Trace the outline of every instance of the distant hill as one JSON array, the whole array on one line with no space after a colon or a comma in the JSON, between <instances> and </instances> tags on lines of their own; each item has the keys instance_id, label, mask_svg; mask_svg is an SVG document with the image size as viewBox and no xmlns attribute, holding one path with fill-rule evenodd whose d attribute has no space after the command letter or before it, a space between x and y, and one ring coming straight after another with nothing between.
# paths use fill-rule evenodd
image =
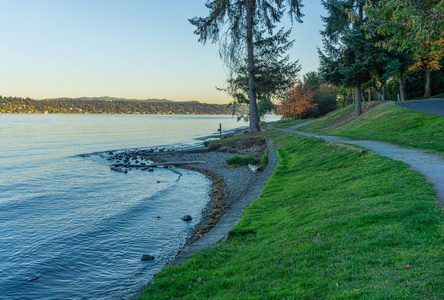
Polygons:
<instances>
[{"instance_id":1,"label":"distant hill","mask_svg":"<svg viewBox=\"0 0 444 300\"><path fill-rule=\"evenodd\" d=\"M106 96L102 96L100 97L88 97L70 98L66 97L41 99L42 100L46 100L50 101L55 100L67 100L71 101L82 100L96 100L101 101L99 100L108 101L132 101L141 102L162 103L199 103L201 102L195 100L187 101L176 101L165 99L158 99L154 98L146 99L132 99L113 97Z\"/></svg>"},{"instance_id":2,"label":"distant hill","mask_svg":"<svg viewBox=\"0 0 444 300\"><path fill-rule=\"evenodd\" d=\"M147 102L162 103L171 102L175 102L175 101L164 99L154 99L156 98L150 99L132 99L113 97L106 96L102 96L100 97L84 97L74 98L64 97L56 98L52 98L40 99L43 100L49 100L47 101L56 100L61 100L65 101L66 100L70 101L83 100L96 100L101 101L99 100L110 101L132 101ZM186 102L184 101L178 101L181 102Z\"/></svg>"},{"instance_id":3,"label":"distant hill","mask_svg":"<svg viewBox=\"0 0 444 300\"><path fill-rule=\"evenodd\" d=\"M29 98L5 97L0 97L0 112L5 113L62 113L77 114L182 114L203 115L207 114L216 115L227 115L232 114L232 109L226 105L201 103L197 101L184 101L178 102L165 99L147 99L143 100L119 98L105 96L100 97L63 98L35 100ZM247 113L246 108L240 112Z\"/></svg>"}]
</instances>

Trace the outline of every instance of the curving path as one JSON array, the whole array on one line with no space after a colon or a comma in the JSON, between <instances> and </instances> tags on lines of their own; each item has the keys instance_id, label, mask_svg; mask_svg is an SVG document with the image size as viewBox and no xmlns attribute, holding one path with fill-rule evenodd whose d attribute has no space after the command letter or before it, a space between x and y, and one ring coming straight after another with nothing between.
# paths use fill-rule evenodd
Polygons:
<instances>
[{"instance_id":1,"label":"curving path","mask_svg":"<svg viewBox=\"0 0 444 300\"><path fill-rule=\"evenodd\" d=\"M397 104L403 107L410 109L432 114L444 116L444 99L435 99L431 100L421 100L409 101L397 102Z\"/></svg>"},{"instance_id":2,"label":"curving path","mask_svg":"<svg viewBox=\"0 0 444 300\"><path fill-rule=\"evenodd\" d=\"M190 259L190 255L199 251L216 246L218 242L226 238L230 229L234 227L240 220L243 216L244 209L254 200L260 196L268 180L271 176L277 163L277 155L273 144L271 141L267 141L269 160L267 166L242 198L233 206L229 212L225 214L219 222L203 237L191 244L185 247L177 257L172 262L172 264L181 264L186 262Z\"/></svg>"},{"instance_id":3,"label":"curving path","mask_svg":"<svg viewBox=\"0 0 444 300\"><path fill-rule=\"evenodd\" d=\"M331 136L319 135L312 133L297 131L293 130L309 124L317 120L311 120L285 129L273 128L281 131L322 139L329 142L334 142L351 144L366 148L373 151L374 153L409 164L411 168L421 173L433 184L437 193L436 196L444 206L444 157L440 155L431 153L424 150L412 149L403 148L399 146L384 142L365 140L353 140L335 136Z\"/></svg>"}]
</instances>

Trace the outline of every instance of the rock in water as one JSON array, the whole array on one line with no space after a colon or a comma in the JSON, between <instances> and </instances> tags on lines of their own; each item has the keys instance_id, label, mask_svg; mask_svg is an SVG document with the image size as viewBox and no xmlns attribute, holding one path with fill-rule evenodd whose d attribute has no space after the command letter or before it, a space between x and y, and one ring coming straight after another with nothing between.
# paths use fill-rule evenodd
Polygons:
<instances>
[{"instance_id":1,"label":"rock in water","mask_svg":"<svg viewBox=\"0 0 444 300\"><path fill-rule=\"evenodd\" d=\"M40 276L38 274L34 274L29 280L30 281L34 281L38 279L39 279Z\"/></svg>"},{"instance_id":2,"label":"rock in water","mask_svg":"<svg viewBox=\"0 0 444 300\"><path fill-rule=\"evenodd\" d=\"M144 261L148 261L156 259L154 258L156 257L147 254L143 254L141 260Z\"/></svg>"},{"instance_id":3,"label":"rock in water","mask_svg":"<svg viewBox=\"0 0 444 300\"><path fill-rule=\"evenodd\" d=\"M189 215L186 215L182 217L181 220L186 221L191 221L192 219L193 218Z\"/></svg>"}]
</instances>

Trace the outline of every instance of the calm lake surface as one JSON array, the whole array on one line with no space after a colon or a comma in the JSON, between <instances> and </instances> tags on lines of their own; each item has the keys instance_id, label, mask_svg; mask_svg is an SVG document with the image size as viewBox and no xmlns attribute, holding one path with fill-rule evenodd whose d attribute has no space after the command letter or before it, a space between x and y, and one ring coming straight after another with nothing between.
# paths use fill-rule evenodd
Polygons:
<instances>
[{"instance_id":1,"label":"calm lake surface","mask_svg":"<svg viewBox=\"0 0 444 300\"><path fill-rule=\"evenodd\" d=\"M201 145L202 137L216 133L220 122L225 130L246 126L230 116L94 115L36 115L0 114L0 299L124 299L136 293L167 263L174 257L183 245L191 229L200 219L200 213L209 199L209 180L200 173L180 169L181 177L176 170L157 168L152 172L132 169L126 174L109 170L108 152L157 147L180 148ZM157 258L152 261L141 261L142 254L150 254ZM192 222L183 222L180 218L187 214L194 216Z\"/></svg>"}]
</instances>

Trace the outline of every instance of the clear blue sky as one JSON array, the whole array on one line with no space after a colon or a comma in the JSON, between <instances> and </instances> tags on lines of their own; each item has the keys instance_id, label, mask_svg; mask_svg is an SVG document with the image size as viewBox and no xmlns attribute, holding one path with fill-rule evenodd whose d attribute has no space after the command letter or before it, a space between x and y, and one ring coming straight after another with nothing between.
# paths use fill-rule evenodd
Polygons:
<instances>
[{"instance_id":1,"label":"clear blue sky","mask_svg":"<svg viewBox=\"0 0 444 300\"><path fill-rule=\"evenodd\" d=\"M226 79L226 71L218 55L218 46L209 44L204 46L197 42L197 36L193 35L194 27L189 24L188 19L197 16L206 16L208 12L204 5L205 0L62 0L0 0L0 95L26 97L38 99L59 97L108 96L140 99L153 98L164 98L172 100L196 100L208 103L228 103L230 99L222 92L216 91L215 86L222 87ZM303 66L301 74L318 69L318 58L316 46L322 46L319 31L322 27L320 16L325 14L319 0L304 0L304 24L295 23L292 30L295 44L290 53L291 59L298 59Z\"/></svg>"}]
</instances>

